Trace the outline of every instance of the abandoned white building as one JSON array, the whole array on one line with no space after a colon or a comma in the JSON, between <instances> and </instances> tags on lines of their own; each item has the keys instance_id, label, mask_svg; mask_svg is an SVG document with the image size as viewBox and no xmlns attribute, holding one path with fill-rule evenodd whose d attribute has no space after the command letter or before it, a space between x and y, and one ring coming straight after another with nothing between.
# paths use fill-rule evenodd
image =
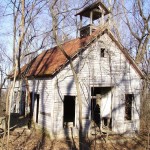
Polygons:
<instances>
[{"instance_id":1,"label":"abandoned white building","mask_svg":"<svg viewBox=\"0 0 150 150\"><path fill-rule=\"evenodd\" d=\"M71 58L72 58L75 71L76 71L79 81L82 100L82 115L83 129L85 133L89 132L92 127L91 122L95 122L99 127L99 123L103 127L107 126L112 131L116 133L134 132L139 131L140 123L140 96L143 74L142 72L128 53L126 49L118 42L109 29L106 22L109 11L104 4L99 1L87 7L78 13L81 23L83 17L88 17L91 23L87 26L80 26L80 37L60 45ZM79 122L79 112L76 88L72 72L68 61L59 48L59 46L57 46L48 50L44 51L21 69L22 75L27 76L32 101L33 117L36 124L40 126L43 126L49 131L50 135L56 136L61 135L66 135L66 129L72 127L73 133L75 136L78 132ZM16 104L16 108L20 107L21 114L26 112L26 97L21 96L20 106ZM22 91L22 96L26 91L26 82L22 81L18 79L16 83L17 88L21 83L22 87L18 90ZM94 21L100 18L100 23L98 26L94 25ZM95 109L98 103L98 113L95 113Z\"/></svg>"}]
</instances>

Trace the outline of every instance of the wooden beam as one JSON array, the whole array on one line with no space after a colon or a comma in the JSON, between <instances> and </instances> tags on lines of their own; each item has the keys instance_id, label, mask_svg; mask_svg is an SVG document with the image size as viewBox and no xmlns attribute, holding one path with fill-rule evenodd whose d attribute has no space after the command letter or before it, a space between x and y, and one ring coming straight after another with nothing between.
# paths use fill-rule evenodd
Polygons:
<instances>
[{"instance_id":1,"label":"wooden beam","mask_svg":"<svg viewBox=\"0 0 150 150\"><path fill-rule=\"evenodd\" d=\"M93 24L93 11L91 11L90 14L90 24Z\"/></svg>"},{"instance_id":2,"label":"wooden beam","mask_svg":"<svg viewBox=\"0 0 150 150\"><path fill-rule=\"evenodd\" d=\"M81 36L81 32L82 24L82 16L80 14L80 28L79 33L80 31L79 35Z\"/></svg>"},{"instance_id":3,"label":"wooden beam","mask_svg":"<svg viewBox=\"0 0 150 150\"><path fill-rule=\"evenodd\" d=\"M102 11L101 18L101 25L104 25L104 11Z\"/></svg>"},{"instance_id":4,"label":"wooden beam","mask_svg":"<svg viewBox=\"0 0 150 150\"><path fill-rule=\"evenodd\" d=\"M93 13L94 12L102 14L102 11L99 9L93 9Z\"/></svg>"}]
</instances>

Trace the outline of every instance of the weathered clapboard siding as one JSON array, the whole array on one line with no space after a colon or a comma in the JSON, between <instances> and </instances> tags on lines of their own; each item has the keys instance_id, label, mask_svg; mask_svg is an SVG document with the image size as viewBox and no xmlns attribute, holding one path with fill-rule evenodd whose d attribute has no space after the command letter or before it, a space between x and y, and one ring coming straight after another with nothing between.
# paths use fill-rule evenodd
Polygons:
<instances>
[{"instance_id":1,"label":"weathered clapboard siding","mask_svg":"<svg viewBox=\"0 0 150 150\"><path fill-rule=\"evenodd\" d=\"M52 121L53 121L52 117L53 107L54 109L53 103L54 105L53 98L53 89L52 82L51 78L47 78L43 79L39 79L29 80L29 88L31 92L39 94L39 110L38 123L41 127L44 126L50 133L51 135L52 130L53 126L52 128ZM34 112L34 118L36 118L36 112L35 114L36 109L36 105L35 103Z\"/></svg>"},{"instance_id":2,"label":"weathered clapboard siding","mask_svg":"<svg viewBox=\"0 0 150 150\"><path fill-rule=\"evenodd\" d=\"M141 80L139 75L129 63L125 57L112 40L106 34L99 39L100 42L95 42L80 55L74 62L74 66L76 66L76 70L78 74L80 82L83 107L83 126L88 129L90 121L91 115L90 109L91 103L91 95L90 91L92 86L113 86L112 93L112 101L111 99L112 107L112 130L119 133L126 132L130 127L130 130L139 130L139 114L140 96L140 92ZM63 129L63 104L62 100L64 99L64 95L76 95L76 90L75 85L72 74L69 65L63 69L53 80L57 80L57 86L55 86L54 115L53 114L54 120L54 125L57 132ZM129 94L127 93L131 93L135 94L135 102L133 105L133 117L132 121L125 121L124 117L125 111L124 104L125 94ZM107 49L106 57L102 58L100 56L100 48L104 48L103 47ZM76 102L76 120L78 120L78 105ZM78 126L78 121L76 121L76 126ZM135 107L136 104L136 109Z\"/></svg>"},{"instance_id":3,"label":"weathered clapboard siding","mask_svg":"<svg viewBox=\"0 0 150 150\"><path fill-rule=\"evenodd\" d=\"M111 90L107 94L102 100L102 115L103 117L111 115L112 119L112 130L117 133L122 133L131 130L129 131L139 130L140 96L141 81L142 81L140 76L129 62L121 51L106 33L87 48L84 52L80 53L76 59L73 62L75 69L78 74L78 76L80 83L80 88L82 100L82 112L83 128L84 132L88 132L90 128L91 116L91 87L111 87ZM29 80L29 88L31 92L39 94L40 97L39 102L39 113L38 124L47 128L47 129L51 135L62 136L68 134L69 130L64 129L63 125L64 107L63 101L65 95L77 96L76 87L70 66L71 65L67 65L57 74L52 78L45 78L33 79ZM132 107L132 121L125 121L125 94L134 94L135 98ZM79 113L78 102L76 98L75 107L75 125L73 128L73 134L77 135L79 124ZM100 57L100 51L101 47L106 49L105 57ZM34 113L34 121L36 117L36 104L35 102ZM19 87L19 81L15 85ZM25 90L24 85L21 90Z\"/></svg>"}]
</instances>

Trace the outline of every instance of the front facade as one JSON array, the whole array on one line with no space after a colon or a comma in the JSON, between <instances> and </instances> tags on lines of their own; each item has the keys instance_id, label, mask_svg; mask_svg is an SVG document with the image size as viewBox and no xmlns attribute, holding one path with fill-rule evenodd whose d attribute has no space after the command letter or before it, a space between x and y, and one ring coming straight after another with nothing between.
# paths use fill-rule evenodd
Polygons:
<instances>
[{"instance_id":1,"label":"front facade","mask_svg":"<svg viewBox=\"0 0 150 150\"><path fill-rule=\"evenodd\" d=\"M109 36L107 33L105 33L97 39L86 49L82 52L78 54L78 57L74 59L73 63L79 79L80 84L80 88L82 99L82 118L84 130L86 132L90 132L91 124L92 120L96 121L94 117L94 110L98 102L100 109L100 114L101 124L104 124L105 126L109 126L110 130L116 133L134 132L139 130L140 100L140 94L142 81L141 76L123 53L116 44ZM28 80L29 88L32 93L31 98L36 100L33 103L34 114L33 117L35 121L38 125L46 127L50 134L55 135L60 134L65 134L65 129L71 127L77 132L79 125L78 102L77 97L76 88L70 65L68 64L60 71L56 75L52 77L47 77L33 78ZM101 95L101 100L97 101L97 96ZM23 92L26 88L21 88ZM24 85L21 87L25 87Z\"/></svg>"},{"instance_id":2,"label":"front facade","mask_svg":"<svg viewBox=\"0 0 150 150\"><path fill-rule=\"evenodd\" d=\"M76 39L63 44L62 47L70 57L72 57L74 69L78 76L82 101L82 115L83 131L85 134L92 135L93 127L97 127L101 130L107 129L114 133L126 133L139 131L140 123L140 94L143 74L127 52L106 27L102 27L100 30L95 29L90 30L90 35L81 35L81 38ZM76 86L71 68L65 57L57 47L56 47L51 50L44 52L38 56L26 67L22 67L22 72L26 72L32 103L30 106L33 113L33 118L36 124L47 129L51 136L56 137L61 137L73 134L74 136L78 135L79 125L79 111ZM26 105L27 96L21 96L20 106L16 107L21 113L25 114L29 109ZM18 90L26 92L27 83L20 80L16 81L16 87L22 87ZM93 12L89 14L86 9L80 13L85 15L85 16L93 14ZM92 5L93 10L97 9L97 2L96 5ZM110 13L106 8L106 14ZM95 18L97 20L97 13Z\"/></svg>"}]
</instances>

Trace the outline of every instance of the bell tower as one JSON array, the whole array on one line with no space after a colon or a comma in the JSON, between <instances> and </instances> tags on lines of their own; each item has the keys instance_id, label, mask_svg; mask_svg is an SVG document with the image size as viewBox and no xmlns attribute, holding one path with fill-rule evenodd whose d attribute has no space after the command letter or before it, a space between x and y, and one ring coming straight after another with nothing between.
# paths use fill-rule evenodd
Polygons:
<instances>
[{"instance_id":1,"label":"bell tower","mask_svg":"<svg viewBox=\"0 0 150 150\"><path fill-rule=\"evenodd\" d=\"M84 37L92 34L92 32L93 32L99 27L103 25L104 25L106 18L105 16L109 16L108 15L110 12L106 6L99 0L97 1L83 9L83 10L76 14L75 16L79 15L80 17L80 30L79 28L80 33L80 37ZM83 23L83 17L89 18L88 19L89 24L84 26ZM100 20L100 24L99 25L95 25L94 22L95 21L99 19Z\"/></svg>"}]
</instances>

